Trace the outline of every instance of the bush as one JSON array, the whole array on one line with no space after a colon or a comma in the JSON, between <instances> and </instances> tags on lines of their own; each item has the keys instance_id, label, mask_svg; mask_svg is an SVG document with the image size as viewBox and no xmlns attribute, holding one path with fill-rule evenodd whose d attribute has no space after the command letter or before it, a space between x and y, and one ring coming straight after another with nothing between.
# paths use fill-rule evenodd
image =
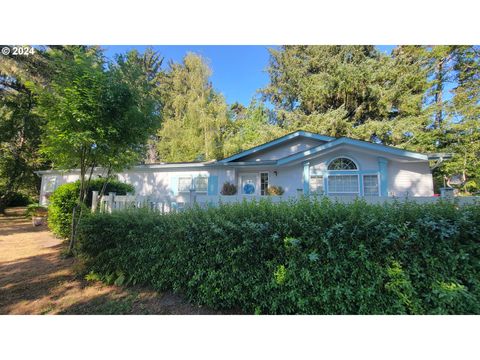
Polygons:
<instances>
[{"instance_id":1,"label":"bush","mask_svg":"<svg viewBox=\"0 0 480 360\"><path fill-rule=\"evenodd\" d=\"M27 208L25 214L26 217L39 216L46 216L48 211L47 208L38 204L29 204Z\"/></svg>"},{"instance_id":2,"label":"bush","mask_svg":"<svg viewBox=\"0 0 480 360\"><path fill-rule=\"evenodd\" d=\"M237 192L237 188L235 185L228 182L225 182L222 187L222 190L219 192L223 195L235 195Z\"/></svg>"},{"instance_id":3,"label":"bush","mask_svg":"<svg viewBox=\"0 0 480 360\"><path fill-rule=\"evenodd\" d=\"M65 238L69 236L71 228L73 209L77 203L80 191L80 181L63 184L56 189L49 198L48 213L49 222L48 223L49 227L55 235ZM134 189L132 185L123 183L116 180L110 180L107 185L105 193L114 192L119 195L124 195L128 192L133 192ZM92 201L92 191L101 191L101 190L106 179L96 179L91 181L88 190L86 201L87 213L90 208Z\"/></svg>"},{"instance_id":4,"label":"bush","mask_svg":"<svg viewBox=\"0 0 480 360\"><path fill-rule=\"evenodd\" d=\"M237 309L247 313L282 314L480 314L480 209L478 205L458 208L453 204L441 202L433 204L398 203L371 206L360 200L350 204L333 203L327 199L314 200L304 199L275 204L267 200L221 205L217 208L189 209L179 213L161 215L143 210L129 210L106 214L92 214L81 224L79 232L79 250L92 273L108 282L147 285L159 291L170 289L184 294L190 301L218 309Z\"/></svg>"},{"instance_id":5,"label":"bush","mask_svg":"<svg viewBox=\"0 0 480 360\"><path fill-rule=\"evenodd\" d=\"M280 196L284 194L284 190L283 187L274 185L267 187L267 195L276 196Z\"/></svg>"},{"instance_id":6,"label":"bush","mask_svg":"<svg viewBox=\"0 0 480 360\"><path fill-rule=\"evenodd\" d=\"M9 200L6 206L8 207L25 206L26 206L33 203L35 201L30 196L23 193L17 192L12 195L12 196Z\"/></svg>"}]
</instances>

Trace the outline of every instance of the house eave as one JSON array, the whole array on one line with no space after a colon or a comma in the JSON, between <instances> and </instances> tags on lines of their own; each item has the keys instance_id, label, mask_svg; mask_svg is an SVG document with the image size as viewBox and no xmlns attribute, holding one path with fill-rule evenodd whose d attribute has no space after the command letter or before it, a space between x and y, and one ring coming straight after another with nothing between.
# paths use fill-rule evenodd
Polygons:
<instances>
[{"instance_id":1,"label":"house eave","mask_svg":"<svg viewBox=\"0 0 480 360\"><path fill-rule=\"evenodd\" d=\"M335 138L328 136L307 132L308 131L299 130L292 133L283 136L277 139L271 141L252 148L233 155L227 158L220 160L219 163L227 163L253 154L260 151L264 150L300 136L302 137L324 141L328 142L334 140Z\"/></svg>"},{"instance_id":2,"label":"house eave","mask_svg":"<svg viewBox=\"0 0 480 360\"><path fill-rule=\"evenodd\" d=\"M278 160L278 165L282 165L298 161L307 160L312 157L319 155L323 151L342 145L349 145L367 150L376 151L383 154L387 154L410 159L414 161L428 161L428 156L424 154L409 151L383 145L379 144L375 144L358 140L343 137L335 140L296 154L291 155Z\"/></svg>"},{"instance_id":3,"label":"house eave","mask_svg":"<svg viewBox=\"0 0 480 360\"><path fill-rule=\"evenodd\" d=\"M131 171L133 170L146 171L158 169L162 169L195 168L201 168L212 167L218 163L215 161L208 162L201 162L179 163L169 163L147 164L136 165L122 171ZM35 174L40 175L46 175L50 174L55 175L66 173L79 173L81 169L51 169L49 170L43 170L35 171ZM94 168L94 173L104 172L107 169L100 167Z\"/></svg>"}]
</instances>

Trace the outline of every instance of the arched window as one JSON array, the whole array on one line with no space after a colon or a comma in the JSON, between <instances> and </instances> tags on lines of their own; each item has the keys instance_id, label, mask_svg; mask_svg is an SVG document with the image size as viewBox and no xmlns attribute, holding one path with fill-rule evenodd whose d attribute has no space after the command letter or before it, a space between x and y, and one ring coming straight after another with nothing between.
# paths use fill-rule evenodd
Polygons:
<instances>
[{"instance_id":1,"label":"arched window","mask_svg":"<svg viewBox=\"0 0 480 360\"><path fill-rule=\"evenodd\" d=\"M328 170L358 170L357 166L354 161L348 158L340 157L341 158L337 158L330 162L328 166Z\"/></svg>"}]
</instances>

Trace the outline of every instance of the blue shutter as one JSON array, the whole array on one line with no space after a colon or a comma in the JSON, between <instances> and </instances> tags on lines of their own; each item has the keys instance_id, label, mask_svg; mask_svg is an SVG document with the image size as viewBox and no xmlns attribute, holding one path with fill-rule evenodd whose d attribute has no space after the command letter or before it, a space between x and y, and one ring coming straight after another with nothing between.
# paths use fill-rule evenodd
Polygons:
<instances>
[{"instance_id":1,"label":"blue shutter","mask_svg":"<svg viewBox=\"0 0 480 360\"><path fill-rule=\"evenodd\" d=\"M174 196L177 196L178 194L178 176L171 176L170 179L170 188L173 193Z\"/></svg>"},{"instance_id":2,"label":"blue shutter","mask_svg":"<svg viewBox=\"0 0 480 360\"><path fill-rule=\"evenodd\" d=\"M380 157L378 158L378 162L380 177L380 195L387 198L388 194L388 160L384 158Z\"/></svg>"},{"instance_id":3,"label":"blue shutter","mask_svg":"<svg viewBox=\"0 0 480 360\"><path fill-rule=\"evenodd\" d=\"M217 195L218 191L218 176L214 175L210 175L208 179L208 195Z\"/></svg>"},{"instance_id":4,"label":"blue shutter","mask_svg":"<svg viewBox=\"0 0 480 360\"><path fill-rule=\"evenodd\" d=\"M303 165L303 191L304 195L308 195L309 193L309 188L310 170L310 163L308 162L304 162Z\"/></svg>"}]
</instances>

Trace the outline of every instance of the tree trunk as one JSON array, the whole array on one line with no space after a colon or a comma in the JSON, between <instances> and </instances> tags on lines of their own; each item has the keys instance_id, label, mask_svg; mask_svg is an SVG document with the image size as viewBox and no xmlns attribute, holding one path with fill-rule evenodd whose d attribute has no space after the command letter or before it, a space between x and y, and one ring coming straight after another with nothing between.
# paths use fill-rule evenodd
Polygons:
<instances>
[{"instance_id":1,"label":"tree trunk","mask_svg":"<svg viewBox=\"0 0 480 360\"><path fill-rule=\"evenodd\" d=\"M110 178L111 170L111 165L109 165L107 172L106 178L101 190L99 194L99 198L101 199L104 195ZM97 206L95 210L95 211L99 211L98 210L100 206L100 202L97 202Z\"/></svg>"},{"instance_id":2,"label":"tree trunk","mask_svg":"<svg viewBox=\"0 0 480 360\"><path fill-rule=\"evenodd\" d=\"M93 173L95 165L96 164L92 164L88 180L85 181L86 170L85 166L81 168L81 184L78 204L76 207L77 210L74 209L74 212L72 218L72 225L71 238L69 246L69 253L72 254L75 246L77 234L78 227L82 217L83 213L83 206L85 203L88 193L88 191Z\"/></svg>"},{"instance_id":3,"label":"tree trunk","mask_svg":"<svg viewBox=\"0 0 480 360\"><path fill-rule=\"evenodd\" d=\"M443 118L443 84L444 80L443 67L443 59L436 65L436 80L437 82L435 92L435 103L436 107L435 114L435 124L438 129L442 126Z\"/></svg>"}]
</instances>

